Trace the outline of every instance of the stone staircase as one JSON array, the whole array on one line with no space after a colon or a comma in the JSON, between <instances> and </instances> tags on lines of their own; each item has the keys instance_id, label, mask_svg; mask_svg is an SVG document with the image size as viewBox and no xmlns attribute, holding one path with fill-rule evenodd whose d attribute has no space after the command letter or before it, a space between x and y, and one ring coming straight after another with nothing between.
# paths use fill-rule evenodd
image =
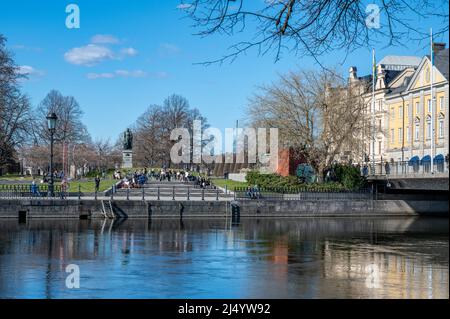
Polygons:
<instances>
[{"instance_id":1,"label":"stone staircase","mask_svg":"<svg viewBox=\"0 0 450 319\"><path fill-rule=\"evenodd\" d=\"M232 193L226 194L223 190L210 186L204 189L192 182L185 183L178 181L150 181L141 188L133 188L129 189L125 188L119 188L113 197L130 198L134 198L138 197L142 198L143 194L145 199L157 199L159 193L159 198L165 200L169 199L184 200L200 200L203 198L206 200L226 200L231 199L235 196Z\"/></svg>"}]
</instances>

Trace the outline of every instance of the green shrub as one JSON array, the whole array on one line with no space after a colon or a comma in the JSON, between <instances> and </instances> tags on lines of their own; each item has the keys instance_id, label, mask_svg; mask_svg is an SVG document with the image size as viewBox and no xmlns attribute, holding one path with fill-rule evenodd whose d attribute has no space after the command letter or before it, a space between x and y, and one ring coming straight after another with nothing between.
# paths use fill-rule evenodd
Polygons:
<instances>
[{"instance_id":1,"label":"green shrub","mask_svg":"<svg viewBox=\"0 0 450 319\"><path fill-rule=\"evenodd\" d=\"M333 168L337 178L337 182L343 185L347 189L353 190L358 189L364 186L366 181L364 177L362 177L360 172L358 168L350 165L336 164Z\"/></svg>"},{"instance_id":2,"label":"green shrub","mask_svg":"<svg viewBox=\"0 0 450 319\"><path fill-rule=\"evenodd\" d=\"M320 183L309 184L303 183L295 176L284 177L276 174L261 174L256 171L247 172L246 179L249 186L257 185L261 188L275 189L276 188L289 189L287 188L322 191L341 191L358 189L365 185L365 179L361 177L358 169L354 167L340 165L335 167L335 171L337 178L337 182Z\"/></svg>"}]
</instances>

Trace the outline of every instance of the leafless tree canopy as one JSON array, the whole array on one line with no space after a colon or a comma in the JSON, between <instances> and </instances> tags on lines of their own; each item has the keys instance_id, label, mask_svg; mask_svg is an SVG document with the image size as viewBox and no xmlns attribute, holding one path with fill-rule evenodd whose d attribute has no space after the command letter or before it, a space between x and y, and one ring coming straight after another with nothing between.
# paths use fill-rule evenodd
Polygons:
<instances>
[{"instance_id":1,"label":"leafless tree canopy","mask_svg":"<svg viewBox=\"0 0 450 319\"><path fill-rule=\"evenodd\" d=\"M334 72L302 71L281 76L278 82L271 85L261 87L260 92L251 99L247 111L249 121L254 127L279 128L280 147L293 147L298 150L315 169L319 172L331 164L346 147L358 145L362 142L365 119L365 106L358 88L347 86Z\"/></svg>"},{"instance_id":2,"label":"leafless tree canopy","mask_svg":"<svg viewBox=\"0 0 450 319\"><path fill-rule=\"evenodd\" d=\"M170 136L173 129L178 128L186 128L191 134L191 138L193 135L193 120L202 120L202 130L208 127L207 121L196 108L191 108L187 99L179 95L174 94L165 99L162 106L158 105L151 105L138 119L135 124L134 133L135 138L134 157L139 165L144 166L153 166L165 165L170 167L170 150L175 142L170 140Z\"/></svg>"},{"instance_id":3,"label":"leafless tree canopy","mask_svg":"<svg viewBox=\"0 0 450 319\"><path fill-rule=\"evenodd\" d=\"M55 90L51 90L38 106L37 111L36 126L37 134L44 143L49 142L49 131L48 131L46 118L48 114L55 112L58 117L56 130L55 133L55 140L60 142L71 143L89 142L90 138L86 128L81 119L83 112L80 106L73 96L64 96L59 92Z\"/></svg>"},{"instance_id":4,"label":"leafless tree canopy","mask_svg":"<svg viewBox=\"0 0 450 319\"><path fill-rule=\"evenodd\" d=\"M421 27L418 20L424 18L438 18L441 24L434 34L440 35L448 31L448 0L385 0L369 1L347 0L267 0L263 1L235 0L190 0L183 3L183 8L199 30L198 35L205 36L216 34L225 34L230 35L242 32L245 39L230 48L230 52L221 57L208 63L221 62L234 59L240 54L255 47L263 54L274 50L276 59L280 58L283 51L289 50L300 56L311 56L317 59L324 53L337 49L343 49L348 52L361 47L368 47L375 42L404 45L408 40L421 40L428 36L428 30ZM369 28L366 21L369 16L366 10L369 3L376 3L380 10L381 28Z\"/></svg>"}]
</instances>

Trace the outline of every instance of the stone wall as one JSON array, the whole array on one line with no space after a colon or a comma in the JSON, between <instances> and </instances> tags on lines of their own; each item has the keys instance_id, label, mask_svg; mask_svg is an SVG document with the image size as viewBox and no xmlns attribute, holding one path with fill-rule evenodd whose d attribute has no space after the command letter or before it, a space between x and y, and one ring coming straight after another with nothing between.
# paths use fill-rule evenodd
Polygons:
<instances>
[{"instance_id":1,"label":"stone wall","mask_svg":"<svg viewBox=\"0 0 450 319\"><path fill-rule=\"evenodd\" d=\"M425 215L448 216L448 201L383 200L374 201L370 200L353 201L345 200L336 201L332 200L304 201L283 201L279 200L267 201L248 200L238 201L232 203L223 201L141 201L113 200L112 204L115 215L124 218L140 218L219 217L231 216L231 205L238 205L240 217L309 217L313 216L326 217L357 216L400 216ZM103 218L101 201L89 200L24 200L13 199L9 200L0 200L0 218L18 218L20 211L28 218ZM105 202L107 210L109 209L108 203Z\"/></svg>"}]
</instances>

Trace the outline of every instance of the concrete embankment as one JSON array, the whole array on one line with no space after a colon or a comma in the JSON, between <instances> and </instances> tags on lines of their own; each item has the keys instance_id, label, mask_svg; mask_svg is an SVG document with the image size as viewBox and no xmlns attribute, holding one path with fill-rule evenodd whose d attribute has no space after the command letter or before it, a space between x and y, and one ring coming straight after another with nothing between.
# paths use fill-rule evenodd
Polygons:
<instances>
[{"instance_id":1,"label":"concrete embankment","mask_svg":"<svg viewBox=\"0 0 450 319\"><path fill-rule=\"evenodd\" d=\"M150 200L146 201L132 200L113 200L110 207L108 201L84 199L79 200L3 199L0 202L0 218L104 218L103 211L113 212L116 217L129 218L160 218L221 217L230 216L234 213L242 217L338 217L351 216L410 216L421 215L438 216L448 216L448 201L382 200L331 200L301 201L263 200L219 201L206 200L202 201L164 201Z\"/></svg>"}]
</instances>

